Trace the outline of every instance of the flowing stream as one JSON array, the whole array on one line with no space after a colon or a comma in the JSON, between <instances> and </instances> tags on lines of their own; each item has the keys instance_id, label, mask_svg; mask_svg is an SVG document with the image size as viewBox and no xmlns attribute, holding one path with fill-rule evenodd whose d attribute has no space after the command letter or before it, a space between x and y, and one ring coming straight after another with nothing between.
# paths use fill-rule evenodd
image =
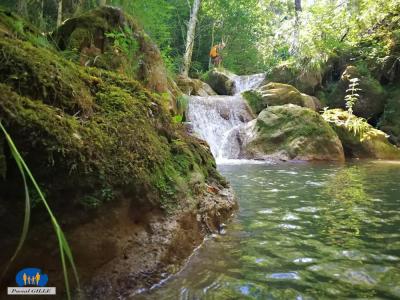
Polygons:
<instances>
[{"instance_id":1,"label":"flowing stream","mask_svg":"<svg viewBox=\"0 0 400 300\"><path fill-rule=\"evenodd\" d=\"M230 181L239 199L240 209L235 219L227 226L225 234L208 239L191 258L185 268L162 285L133 299L338 299L400 299L400 293L400 185L400 164L388 162L362 162L343 165L303 163L220 165L219 169Z\"/></svg>"},{"instance_id":2,"label":"flowing stream","mask_svg":"<svg viewBox=\"0 0 400 300\"><path fill-rule=\"evenodd\" d=\"M258 74L249 76L235 76L231 78L235 83L235 88L236 94L233 96L210 96L206 97L194 96L190 97L187 116L192 126L193 132L209 143L212 152L218 163L221 163L228 159L235 159L239 158L240 150L240 142L238 141L235 133L243 126L253 119L253 117L241 95L242 92L257 87L265 78L265 74Z\"/></svg>"},{"instance_id":3,"label":"flowing stream","mask_svg":"<svg viewBox=\"0 0 400 300\"><path fill-rule=\"evenodd\" d=\"M217 159L219 171L230 181L239 201L240 209L234 219L224 230L223 234L210 237L191 257L182 271L147 292L133 297L133 299L284 299L400 299L400 162L374 161L349 162L345 164L319 163L257 163L237 159L240 151L240 146L233 133L252 119L239 92L259 85L261 75L235 78L238 94L230 96L191 97L188 116L195 133L209 143L212 153Z\"/></svg>"}]
</instances>

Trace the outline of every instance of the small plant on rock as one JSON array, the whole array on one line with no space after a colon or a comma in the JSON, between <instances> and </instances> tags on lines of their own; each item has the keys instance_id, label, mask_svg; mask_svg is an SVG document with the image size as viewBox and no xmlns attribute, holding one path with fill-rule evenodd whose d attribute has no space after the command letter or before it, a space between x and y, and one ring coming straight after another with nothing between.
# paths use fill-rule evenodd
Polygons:
<instances>
[{"instance_id":1,"label":"small plant on rock","mask_svg":"<svg viewBox=\"0 0 400 300\"><path fill-rule=\"evenodd\" d=\"M351 117L353 114L353 108L355 104L359 99L360 95L357 93L362 90L359 87L359 85L360 79L356 78L350 78L349 80L350 82L349 87L346 91L346 93L347 93L345 97L346 107L349 114ZM350 120L350 116L348 120L349 121Z\"/></svg>"}]
</instances>

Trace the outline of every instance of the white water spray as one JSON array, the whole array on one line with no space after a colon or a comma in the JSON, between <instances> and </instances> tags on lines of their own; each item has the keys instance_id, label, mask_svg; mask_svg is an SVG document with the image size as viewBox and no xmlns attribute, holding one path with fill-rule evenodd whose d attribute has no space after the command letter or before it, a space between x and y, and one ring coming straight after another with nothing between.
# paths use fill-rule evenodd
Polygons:
<instances>
[{"instance_id":1,"label":"white water spray","mask_svg":"<svg viewBox=\"0 0 400 300\"><path fill-rule=\"evenodd\" d=\"M192 125L192 129L196 135L208 142L212 153L218 162L222 162L228 159L240 159L241 141L238 137L239 130L246 124L253 119L253 117L241 95L242 92L258 87L265 78L265 74L257 74L248 76L234 76L231 78L235 83L235 90L236 94L233 96L212 96L204 97L194 96L190 97L187 115L188 119Z\"/></svg>"}]
</instances>

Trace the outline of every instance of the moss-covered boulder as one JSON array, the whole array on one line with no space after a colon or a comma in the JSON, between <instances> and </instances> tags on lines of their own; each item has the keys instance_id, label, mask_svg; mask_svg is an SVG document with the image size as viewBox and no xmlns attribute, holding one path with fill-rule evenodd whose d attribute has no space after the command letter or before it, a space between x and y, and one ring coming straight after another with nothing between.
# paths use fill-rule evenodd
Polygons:
<instances>
[{"instance_id":1,"label":"moss-covered boulder","mask_svg":"<svg viewBox=\"0 0 400 300\"><path fill-rule=\"evenodd\" d=\"M289 104L281 106L271 106L261 112L256 120L252 121L247 129L246 138L244 143L243 156L247 158L258 159L308 160L323 160L340 161L344 160L344 155L342 146L340 140L336 134L318 113L306 108L295 105Z\"/></svg>"},{"instance_id":2,"label":"moss-covered boulder","mask_svg":"<svg viewBox=\"0 0 400 300\"><path fill-rule=\"evenodd\" d=\"M357 116L376 122L384 110L386 95L384 90L380 83L371 75L367 68L362 68L354 66L348 66L343 73L339 81L333 84L327 94L327 103L329 107L338 108L345 108L345 100L344 100L351 78L356 78L360 79L359 86L361 90L357 92L360 96L353 108L354 114Z\"/></svg>"},{"instance_id":3,"label":"moss-covered boulder","mask_svg":"<svg viewBox=\"0 0 400 300\"><path fill-rule=\"evenodd\" d=\"M209 150L199 144L192 138L185 135L179 126L172 125L161 99L143 88L138 82L101 69L81 67L64 59L52 51L35 47L28 42L3 37L0 41L0 51L9 58L0 65L0 84L2 92L0 98L0 117L24 155L38 180L50 195L62 194L64 190L72 190L75 196L99 198L101 203L101 189L110 189L115 192L119 189L135 191L144 199L158 205L179 204L179 189L185 190L192 172L199 172L205 180L209 175L218 177L214 169L215 164ZM84 204L78 200L78 204Z\"/></svg>"},{"instance_id":4,"label":"moss-covered boulder","mask_svg":"<svg viewBox=\"0 0 400 300\"><path fill-rule=\"evenodd\" d=\"M353 158L365 158L388 159L400 159L400 149L388 142L388 136L383 132L374 128L365 121L367 120L349 114L348 112L340 109L331 109L324 112L322 116L332 127L338 135L345 151L346 157Z\"/></svg>"},{"instance_id":5,"label":"moss-covered boulder","mask_svg":"<svg viewBox=\"0 0 400 300\"><path fill-rule=\"evenodd\" d=\"M199 96L203 96L203 97L211 95L217 95L217 93L206 83L198 79L194 79L186 77L181 76L177 76L176 82L178 86L183 93L187 95Z\"/></svg>"},{"instance_id":6,"label":"moss-covered boulder","mask_svg":"<svg viewBox=\"0 0 400 300\"><path fill-rule=\"evenodd\" d=\"M234 75L223 69L214 69L204 74L203 79L214 91L220 95L234 95L235 93L235 84L232 78Z\"/></svg>"},{"instance_id":7,"label":"moss-covered boulder","mask_svg":"<svg viewBox=\"0 0 400 300\"><path fill-rule=\"evenodd\" d=\"M319 111L321 109L321 105L319 101L316 97L310 96L299 92L297 89L290 85L279 83L273 83L271 82L261 87L256 90L245 91L242 95L246 100L253 112L256 115L264 109L269 106L273 106L289 104L293 104L304 107L309 108L315 111Z\"/></svg>"},{"instance_id":8,"label":"moss-covered boulder","mask_svg":"<svg viewBox=\"0 0 400 300\"><path fill-rule=\"evenodd\" d=\"M4 58L0 66L0 120L7 129L55 210L68 211L72 209L91 208L99 206L123 193L137 205L153 206L168 210L177 208L204 187L205 182L225 183L216 171L214 160L207 146L187 134L179 124L173 124L161 97L152 93L136 81L123 75L97 68L88 68L67 60L59 53L50 47L41 47L30 40L36 36L25 32L17 33L14 28L4 26L0 35L0 50ZM14 196L18 196L21 184L16 167L1 138L0 167L6 178L0 177L0 196L3 204L14 205ZM1 17L0 24L7 24ZM14 216L11 209L8 214Z\"/></svg>"},{"instance_id":9,"label":"moss-covered boulder","mask_svg":"<svg viewBox=\"0 0 400 300\"><path fill-rule=\"evenodd\" d=\"M52 37L59 48L71 57L76 57L81 65L101 67L107 70L118 71L129 75L145 84L146 87L157 92L167 92L168 88L167 73L159 50L135 20L119 9L107 6L90 11L80 16L68 19L55 31Z\"/></svg>"}]
</instances>

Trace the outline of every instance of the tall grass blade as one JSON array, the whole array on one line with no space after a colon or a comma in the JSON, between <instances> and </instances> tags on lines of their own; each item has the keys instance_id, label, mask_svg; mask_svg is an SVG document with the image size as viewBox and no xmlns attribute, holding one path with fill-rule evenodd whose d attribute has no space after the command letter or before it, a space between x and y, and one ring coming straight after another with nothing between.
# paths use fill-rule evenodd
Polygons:
<instances>
[{"instance_id":1,"label":"tall grass blade","mask_svg":"<svg viewBox=\"0 0 400 300\"><path fill-rule=\"evenodd\" d=\"M0 122L0 127L4 134L8 143L14 158L24 178L26 174L28 178L29 178L38 194L48 213L51 219L52 223L54 229L59 243L61 259L64 277L65 281L65 285L68 299L71 299L71 292L70 292L68 275L67 266L65 258L65 254L68 259L68 261L72 268L77 285L78 291L80 288L79 277L73 258L72 252L66 239L65 236L44 196L44 195L31 172L20 154L17 149L11 138L8 134L6 130ZM24 179L25 187L26 187L25 191L28 192L28 188ZM30 200L29 202L29 211L28 220L29 222L30 210ZM22 248L23 241L21 246ZM25 236L26 237L26 231Z\"/></svg>"},{"instance_id":2,"label":"tall grass blade","mask_svg":"<svg viewBox=\"0 0 400 300\"><path fill-rule=\"evenodd\" d=\"M16 258L22 248L24 243L26 239L29 228L30 217L31 211L31 205L29 193L29 189L27 183L25 173L21 164L17 157L16 153L11 148L11 153L16 162L21 175L22 176L25 194L25 203L24 218L22 230L20 238L16 249L13 255L8 263L4 269L1 276L1 281L3 280L9 268ZM7 141L8 139L7 134L3 127L1 123L0 124L1 128L6 136Z\"/></svg>"}]
</instances>

